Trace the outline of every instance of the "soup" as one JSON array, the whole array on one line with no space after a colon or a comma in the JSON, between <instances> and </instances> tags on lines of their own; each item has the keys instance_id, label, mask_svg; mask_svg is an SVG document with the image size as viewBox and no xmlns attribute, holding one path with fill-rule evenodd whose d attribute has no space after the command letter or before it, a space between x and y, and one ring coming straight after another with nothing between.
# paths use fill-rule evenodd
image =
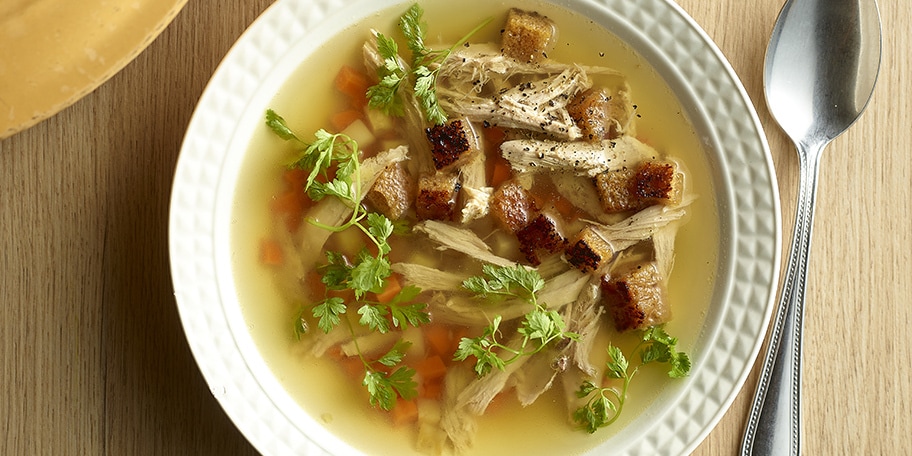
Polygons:
<instances>
[{"instance_id":1,"label":"soup","mask_svg":"<svg viewBox=\"0 0 912 456\"><path fill-rule=\"evenodd\" d=\"M306 209L298 219L276 216L276 207L312 205L305 199L288 199L287 189L300 185L307 172L288 173L284 165L298 155L293 144L280 140L265 126L253 137L238 188L232 236L239 296L250 331L269 365L301 407L354 447L371 454L423 454L437 447L416 444L420 432L413 425L394 425L397 420L409 422L411 413L385 412L360 383L364 367L358 356L343 355L345 340L324 350L327 356L313 357L314 338L322 337L312 308L328 296L313 266L327 262L323 253L298 247L294 253L275 240L308 225ZM673 158L684 179L684 193L672 206L686 206L686 216L676 224L675 265L665 284L665 297L675 316L663 328L679 339L678 348L685 351L696 341L708 305L717 252L718 218L700 143L671 92L656 74L622 43L590 21L550 5L523 3L520 7L542 13L555 23L559 32L544 61L565 62L617 71L592 76L616 96L621 84L635 105L635 135L628 135L665 158ZM570 454L586 452L617 432L649 406L671 381L663 368L648 366L638 371L627 392L622 413L613 424L588 435L574 420L560 379L527 406L521 406L512 389L505 387L477 420L467 453L526 452L541 454ZM366 125L377 122L352 107L349 97L330 88L338 85L339 68L346 66L365 72L360 53L372 27L400 40L396 23L403 11L397 8L337 36L334 43L306 58L295 76L279 89L271 107L307 142L319 128L362 136L363 128L346 125L353 117ZM555 254L532 249L531 256L522 250L518 236L494 216L484 216L464 224L453 221L418 221L413 206L404 218L405 235L390 236L390 263L425 267L467 278L492 279L482 273L482 262L450 247L439 251L454 232L449 228L469 229L491 248L492 257L523 265L555 268L575 283L591 284L578 278L594 272L567 265L566 248ZM457 365L481 379L499 372L496 366L477 376L475 355L457 363L459 341L484 338L483 330L504 307L480 312L482 321L468 320L406 324L401 336L414 343L407 351L421 359L403 364L418 371L435 342L450 347L434 352L444 367L421 366L421 371L445 372ZM461 3L457 13L441 3L424 4L429 48L446 48L488 17L493 22L470 36L468 49L478 49L481 43L498 42L508 8L479 1ZM518 177L523 160L507 161L508 178L490 185L493 175L504 172L501 145L511 142L519 153L532 141L550 141L553 133L526 135L511 133L516 126L469 120L490 158L500 165L485 165L486 186L501 188ZM571 204L557 181L546 174L520 186L537 198L535 212L561 219L564 231L577 231L596 216ZM633 352L641 332L616 330L610 314L602 316L589 361L604 371L609 343L620 348L635 366ZM328 237L324 250L342 252L350 263L370 240L353 228ZM410 142L407 138L368 130L370 156ZM446 397L445 384L418 383L419 400ZM629 209L618 215L604 215L601 226L612 226L636 211ZM375 337L379 351L366 358L379 356L391 349L390 337ZM345 315L358 330L359 305L350 305ZM600 271L624 269L611 258L593 267ZM309 333L297 338L294 329L304 314ZM419 279L393 267L402 286ZM413 301L426 305L435 296L427 289ZM516 324L505 323L502 342L508 342ZM432 320L443 308L429 308ZM627 260L636 265L642 250ZM262 239L277 245L263 249ZM577 239L567 234L565 247ZM592 382L602 386L602 372ZM379 290L366 298L380 300ZM563 334L548 349L568 338ZM484 301L469 296L466 300L479 304ZM409 55L402 42L399 53ZM556 277L543 271L546 280ZM416 334L415 326L426 328Z\"/></svg>"}]
</instances>

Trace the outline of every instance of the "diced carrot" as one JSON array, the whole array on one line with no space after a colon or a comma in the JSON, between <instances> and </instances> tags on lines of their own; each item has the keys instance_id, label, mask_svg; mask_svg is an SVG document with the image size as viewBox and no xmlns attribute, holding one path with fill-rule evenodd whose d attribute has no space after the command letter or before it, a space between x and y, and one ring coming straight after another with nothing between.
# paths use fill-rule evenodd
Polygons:
<instances>
[{"instance_id":1,"label":"diced carrot","mask_svg":"<svg viewBox=\"0 0 912 456\"><path fill-rule=\"evenodd\" d=\"M305 205L305 201L302 197L302 191L287 191L274 197L270 206L272 210L279 218L285 222L287 230L291 232L296 231L302 221Z\"/></svg>"},{"instance_id":2,"label":"diced carrot","mask_svg":"<svg viewBox=\"0 0 912 456\"><path fill-rule=\"evenodd\" d=\"M325 352L330 358L336 360L341 360L343 357L340 343L327 348Z\"/></svg>"},{"instance_id":3,"label":"diced carrot","mask_svg":"<svg viewBox=\"0 0 912 456\"><path fill-rule=\"evenodd\" d=\"M453 339L454 345L453 350L457 346L461 338L466 337L469 331L469 328L464 326L457 326L452 328Z\"/></svg>"},{"instance_id":4,"label":"diced carrot","mask_svg":"<svg viewBox=\"0 0 912 456\"><path fill-rule=\"evenodd\" d=\"M335 79L335 88L349 97L352 106L360 109L364 107L367 103L366 93L370 85L368 78L365 74L348 65L343 65Z\"/></svg>"},{"instance_id":5,"label":"diced carrot","mask_svg":"<svg viewBox=\"0 0 912 456\"><path fill-rule=\"evenodd\" d=\"M402 290L402 286L397 274L392 274L387 278L384 290L376 295L377 302L384 303L388 303Z\"/></svg>"},{"instance_id":6,"label":"diced carrot","mask_svg":"<svg viewBox=\"0 0 912 456\"><path fill-rule=\"evenodd\" d=\"M321 276L317 270L311 270L305 275L304 284L305 292L312 301L318 301L324 298L326 293L326 286L321 280Z\"/></svg>"},{"instance_id":7,"label":"diced carrot","mask_svg":"<svg viewBox=\"0 0 912 456\"><path fill-rule=\"evenodd\" d=\"M347 109L333 115L330 120L331 123L336 132L340 132L353 123L353 122L362 118L361 110Z\"/></svg>"},{"instance_id":8,"label":"diced carrot","mask_svg":"<svg viewBox=\"0 0 912 456\"><path fill-rule=\"evenodd\" d=\"M284 257L281 245L274 239L270 238L263 238L260 243L260 260L262 264L270 266L278 266L284 263Z\"/></svg>"},{"instance_id":9,"label":"diced carrot","mask_svg":"<svg viewBox=\"0 0 912 456\"><path fill-rule=\"evenodd\" d=\"M283 174L283 179L288 185L288 189L303 189L304 184L306 181L308 174L308 172L303 169L299 168L292 168L286 170Z\"/></svg>"},{"instance_id":10,"label":"diced carrot","mask_svg":"<svg viewBox=\"0 0 912 456\"><path fill-rule=\"evenodd\" d=\"M424 399L430 399L437 400L442 397L443 387L444 382L442 378L432 380L423 382L419 387L419 396Z\"/></svg>"},{"instance_id":11,"label":"diced carrot","mask_svg":"<svg viewBox=\"0 0 912 456\"><path fill-rule=\"evenodd\" d=\"M434 355L426 358L415 364L414 368L418 375L425 381L440 379L446 374L447 367L440 355Z\"/></svg>"},{"instance_id":12,"label":"diced carrot","mask_svg":"<svg viewBox=\"0 0 912 456\"><path fill-rule=\"evenodd\" d=\"M430 346L432 353L441 356L446 356L448 350L451 345L451 336L449 328L447 326L439 324L428 324L423 326L425 337L429 346Z\"/></svg>"},{"instance_id":13,"label":"diced carrot","mask_svg":"<svg viewBox=\"0 0 912 456\"><path fill-rule=\"evenodd\" d=\"M358 356L354 356L352 357L344 357L339 360L339 363L346 374L358 381L360 383L363 379L365 372L364 364Z\"/></svg>"},{"instance_id":14,"label":"diced carrot","mask_svg":"<svg viewBox=\"0 0 912 456\"><path fill-rule=\"evenodd\" d=\"M508 161L501 157L494 157L492 161L493 163L493 168L491 172L490 186L495 188L512 178L512 168Z\"/></svg>"},{"instance_id":15,"label":"diced carrot","mask_svg":"<svg viewBox=\"0 0 912 456\"><path fill-rule=\"evenodd\" d=\"M568 199L561 196L557 196L553 201L553 203L558 212L568 221L576 220L578 213L577 209Z\"/></svg>"},{"instance_id":16,"label":"diced carrot","mask_svg":"<svg viewBox=\"0 0 912 456\"><path fill-rule=\"evenodd\" d=\"M418 417L418 413L417 402L414 400L407 400L400 398L398 398L394 407L390 411L390 415L395 426L399 426L411 424L417 421Z\"/></svg>"},{"instance_id":17,"label":"diced carrot","mask_svg":"<svg viewBox=\"0 0 912 456\"><path fill-rule=\"evenodd\" d=\"M468 328L460 327L451 329L449 345L440 355L444 361L449 366L456 362L453 359L455 353L458 349L459 344L462 338L466 336Z\"/></svg>"},{"instance_id":18,"label":"diced carrot","mask_svg":"<svg viewBox=\"0 0 912 456\"><path fill-rule=\"evenodd\" d=\"M499 148L502 143L504 142L506 133L504 129L496 126L491 126L483 129L484 138L495 148Z\"/></svg>"}]
</instances>

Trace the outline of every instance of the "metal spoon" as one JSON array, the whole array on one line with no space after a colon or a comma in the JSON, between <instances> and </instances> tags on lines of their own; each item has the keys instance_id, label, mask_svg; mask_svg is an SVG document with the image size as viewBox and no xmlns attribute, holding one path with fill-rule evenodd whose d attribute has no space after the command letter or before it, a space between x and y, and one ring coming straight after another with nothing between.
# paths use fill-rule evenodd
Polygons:
<instances>
[{"instance_id":1,"label":"metal spoon","mask_svg":"<svg viewBox=\"0 0 912 456\"><path fill-rule=\"evenodd\" d=\"M852 125L866 107L875 86L881 59L881 28L879 14L875 0L789 0L780 12L767 49L764 74L765 93L768 106L775 119L795 143L799 159L800 179L794 232L785 279L773 330L742 444L742 455L798 455L800 447L801 336L808 262L820 157L825 146Z\"/></svg>"}]
</instances>

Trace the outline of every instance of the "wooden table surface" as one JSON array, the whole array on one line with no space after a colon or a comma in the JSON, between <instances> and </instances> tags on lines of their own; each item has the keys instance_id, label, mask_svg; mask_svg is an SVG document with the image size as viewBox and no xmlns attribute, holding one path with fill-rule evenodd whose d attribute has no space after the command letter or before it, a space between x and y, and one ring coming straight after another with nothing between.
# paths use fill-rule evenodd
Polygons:
<instances>
[{"instance_id":1,"label":"wooden table surface","mask_svg":"<svg viewBox=\"0 0 912 456\"><path fill-rule=\"evenodd\" d=\"M249 23L270 4L270 0L191 1L165 32L129 66L93 93L51 119L0 142L0 455L76 454L81 455L228 455L256 453L219 408L197 369L183 335L171 288L167 243L169 191L182 137L196 102L221 58ZM822 167L807 296L803 385L804 453L811 455L887 455L912 453L912 305L912 170L910 166L912 111L912 1L880 0L884 34L884 55L876 96L860 121L828 148ZM680 0L680 4L705 28L731 62L755 104L769 140L782 197L785 246L790 238L797 178L797 158L763 103L761 71L766 42L783 0ZM758 362L742 393L695 454L735 455L757 376Z\"/></svg>"}]
</instances>

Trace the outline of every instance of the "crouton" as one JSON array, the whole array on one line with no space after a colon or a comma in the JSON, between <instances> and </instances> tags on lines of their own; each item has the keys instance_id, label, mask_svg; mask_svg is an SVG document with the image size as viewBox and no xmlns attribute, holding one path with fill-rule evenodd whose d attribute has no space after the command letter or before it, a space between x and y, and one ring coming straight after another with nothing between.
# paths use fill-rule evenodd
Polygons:
<instances>
[{"instance_id":1,"label":"crouton","mask_svg":"<svg viewBox=\"0 0 912 456\"><path fill-rule=\"evenodd\" d=\"M671 312L667 301L665 288L655 262L649 261L632 265L617 273L604 276L601 284L603 305L608 312L613 315L615 325L618 331L625 331L635 329L645 329L649 327L667 322L671 319Z\"/></svg>"},{"instance_id":2,"label":"crouton","mask_svg":"<svg viewBox=\"0 0 912 456\"><path fill-rule=\"evenodd\" d=\"M594 231L590 226L586 226L571 240L564 254L567 262L581 270L582 272L587 273L599 270L603 266L613 257L614 251L610 244Z\"/></svg>"},{"instance_id":3,"label":"crouton","mask_svg":"<svg viewBox=\"0 0 912 456\"><path fill-rule=\"evenodd\" d=\"M459 191L461 187L456 173L438 173L423 175L419 178L416 200L416 211L419 220L438 220L449 221L453 220Z\"/></svg>"},{"instance_id":4,"label":"crouton","mask_svg":"<svg viewBox=\"0 0 912 456\"><path fill-rule=\"evenodd\" d=\"M525 227L531 220L532 216L538 209L530 193L523 188L516 180L511 180L502 184L494 193L490 200L489 210L502 229L514 233Z\"/></svg>"},{"instance_id":5,"label":"crouton","mask_svg":"<svg viewBox=\"0 0 912 456\"><path fill-rule=\"evenodd\" d=\"M466 119L455 119L448 123L432 126L425 130L426 136L431 146L431 153L436 170L444 170L457 167L479 152L479 140L470 122Z\"/></svg>"},{"instance_id":6,"label":"crouton","mask_svg":"<svg viewBox=\"0 0 912 456\"><path fill-rule=\"evenodd\" d=\"M682 178L673 162L648 160L640 163L633 168L625 168L614 171L608 171L597 175L594 179L603 208L608 213L614 213L640 209L657 204L671 205L679 202L682 189Z\"/></svg>"},{"instance_id":7,"label":"crouton","mask_svg":"<svg viewBox=\"0 0 912 456\"><path fill-rule=\"evenodd\" d=\"M567 241L561 232L558 225L558 219L548 214L540 213L537 217L524 227L516 232L520 250L526 257L530 264L537 266L542 263L538 254L543 251L547 253L556 253L566 249Z\"/></svg>"},{"instance_id":8,"label":"crouton","mask_svg":"<svg viewBox=\"0 0 912 456\"><path fill-rule=\"evenodd\" d=\"M373 205L376 210L392 220L399 220L409 208L414 200L414 181L402 161L390 165L382 172L366 196L369 203Z\"/></svg>"},{"instance_id":9,"label":"crouton","mask_svg":"<svg viewBox=\"0 0 912 456\"><path fill-rule=\"evenodd\" d=\"M519 61L527 63L535 63L547 58L547 51L553 43L557 30L553 22L546 17L537 13L520 10L514 8L509 11L502 35L502 45L504 54Z\"/></svg>"}]
</instances>

